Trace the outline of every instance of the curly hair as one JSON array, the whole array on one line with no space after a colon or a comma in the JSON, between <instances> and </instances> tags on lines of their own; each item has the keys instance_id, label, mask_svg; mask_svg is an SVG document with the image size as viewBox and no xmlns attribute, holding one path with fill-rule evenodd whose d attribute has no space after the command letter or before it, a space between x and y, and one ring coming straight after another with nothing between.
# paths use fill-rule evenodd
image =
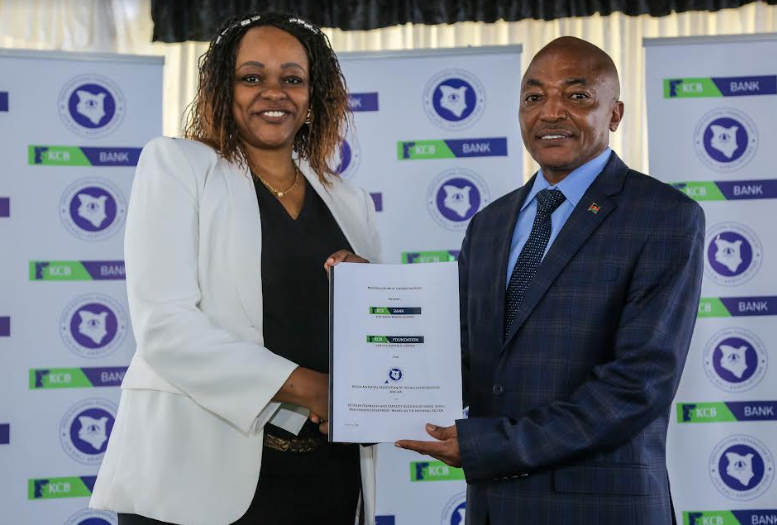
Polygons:
<instances>
[{"instance_id":1,"label":"curly hair","mask_svg":"<svg viewBox=\"0 0 777 525\"><path fill-rule=\"evenodd\" d=\"M305 49L310 69L310 123L303 124L294 139L293 147L298 156L307 161L324 185L335 172L328 164L341 142L349 121L346 85L339 63L327 37L319 29L302 18L278 13L254 13L228 19L223 23L210 43L208 50L199 59L199 84L195 98L189 106L184 137L204 143L213 148L228 161L243 165L248 159L244 145L240 138L232 110L234 84L234 72L238 49L241 39L249 29L259 26L273 26L294 36Z\"/></svg>"}]
</instances>

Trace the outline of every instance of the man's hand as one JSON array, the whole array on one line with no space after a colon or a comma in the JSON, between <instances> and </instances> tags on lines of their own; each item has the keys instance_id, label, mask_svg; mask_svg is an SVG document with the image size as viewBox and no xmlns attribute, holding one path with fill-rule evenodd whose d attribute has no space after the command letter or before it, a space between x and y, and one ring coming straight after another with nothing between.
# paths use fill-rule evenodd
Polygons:
<instances>
[{"instance_id":1,"label":"man's hand","mask_svg":"<svg viewBox=\"0 0 777 525\"><path fill-rule=\"evenodd\" d=\"M340 250L331 255L324 263L324 268L328 276L330 268L341 262L356 263L369 263L369 261L347 250Z\"/></svg>"},{"instance_id":2,"label":"man's hand","mask_svg":"<svg viewBox=\"0 0 777 525\"><path fill-rule=\"evenodd\" d=\"M431 456L453 467L461 467L461 460L457 434L457 430L455 425L447 427L440 427L427 423L426 428L427 433L440 441L434 442L429 442L409 440L400 440L395 443L396 446L405 449L415 451L419 453Z\"/></svg>"}]
</instances>

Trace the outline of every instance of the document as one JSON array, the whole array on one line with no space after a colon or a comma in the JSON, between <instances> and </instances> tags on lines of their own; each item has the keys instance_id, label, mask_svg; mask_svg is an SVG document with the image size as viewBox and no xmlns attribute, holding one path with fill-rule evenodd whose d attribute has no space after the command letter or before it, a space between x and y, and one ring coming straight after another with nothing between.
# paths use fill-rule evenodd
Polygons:
<instances>
[{"instance_id":1,"label":"document","mask_svg":"<svg viewBox=\"0 0 777 525\"><path fill-rule=\"evenodd\" d=\"M425 431L426 422L448 427L462 417L461 364L458 271L456 262L392 265L341 263L330 270L330 357L329 440L333 442L367 443L392 442L400 439L433 440Z\"/></svg>"}]
</instances>

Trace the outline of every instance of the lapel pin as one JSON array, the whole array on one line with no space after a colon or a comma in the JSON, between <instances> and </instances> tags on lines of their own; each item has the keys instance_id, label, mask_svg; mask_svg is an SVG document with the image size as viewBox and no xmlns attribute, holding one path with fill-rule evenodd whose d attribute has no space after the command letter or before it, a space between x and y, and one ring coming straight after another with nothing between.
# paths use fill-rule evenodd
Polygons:
<instances>
[{"instance_id":1,"label":"lapel pin","mask_svg":"<svg viewBox=\"0 0 777 525\"><path fill-rule=\"evenodd\" d=\"M592 203L587 210L595 215L601 210L601 208L598 204L594 203Z\"/></svg>"}]
</instances>

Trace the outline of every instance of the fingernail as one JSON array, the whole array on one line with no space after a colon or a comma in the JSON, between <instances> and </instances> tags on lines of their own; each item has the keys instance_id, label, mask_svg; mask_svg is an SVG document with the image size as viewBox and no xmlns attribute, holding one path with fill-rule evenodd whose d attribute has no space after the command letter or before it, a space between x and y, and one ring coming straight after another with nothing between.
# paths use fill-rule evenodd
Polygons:
<instances>
[{"instance_id":1,"label":"fingernail","mask_svg":"<svg viewBox=\"0 0 777 525\"><path fill-rule=\"evenodd\" d=\"M395 447L400 448L402 448L400 444L396 442L394 443Z\"/></svg>"},{"instance_id":2,"label":"fingernail","mask_svg":"<svg viewBox=\"0 0 777 525\"><path fill-rule=\"evenodd\" d=\"M437 426L436 426L432 424L427 424L426 426L427 430L433 431L437 430Z\"/></svg>"}]
</instances>

